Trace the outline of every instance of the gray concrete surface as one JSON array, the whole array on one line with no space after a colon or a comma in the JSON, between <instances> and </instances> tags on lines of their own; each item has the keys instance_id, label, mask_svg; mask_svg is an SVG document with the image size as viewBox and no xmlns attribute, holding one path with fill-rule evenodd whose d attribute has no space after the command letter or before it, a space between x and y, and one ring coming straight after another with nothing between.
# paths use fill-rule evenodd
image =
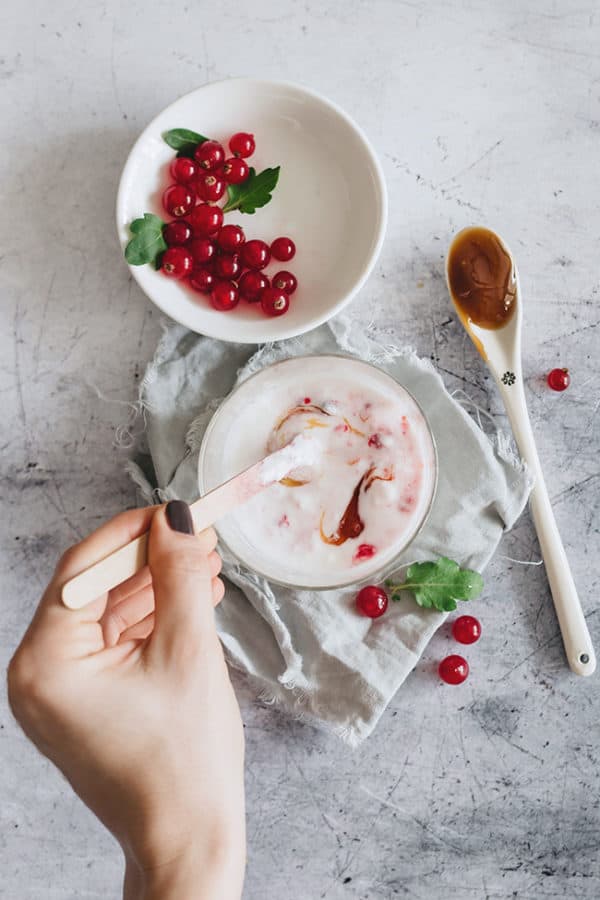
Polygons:
<instances>
[{"instance_id":1,"label":"gray concrete surface","mask_svg":"<svg viewBox=\"0 0 600 900\"><path fill-rule=\"evenodd\" d=\"M390 226L380 262L354 306L356 316L389 328L437 364L450 390L460 388L504 423L495 389L449 308L442 278L442 258L453 231L472 222L487 222L504 234L518 256L526 305L524 364L530 408L554 504L592 632L600 645L598 606L600 208L597 189L600 140L600 11L596 3L543 0L449 3L435 0L214 3L8 1L1 30L2 224L0 401L2 412L0 665L5 666L61 550L109 516L136 501L113 437L160 334L160 316L135 286L118 254L113 211L117 180L130 145L149 119L176 96L210 80L241 74L304 82L343 105L369 133L382 159L390 194ZM368 742L356 751L263 707L240 685L248 748L249 856L245 900L351 900L402 897L430 900L593 898L600 896L598 676L585 682L568 673L543 569L517 565L507 559L536 560L539 552L529 516L525 514L487 570L485 595L476 605L485 634L469 653L473 675L463 687L450 690L437 681L434 664L452 646L445 631L439 634ZM0 703L0 896L9 900L117 897L122 865L116 845L15 727L3 697ZM544 373L556 364L571 366L573 384L565 395L552 394L543 383Z\"/></svg>"}]
</instances>

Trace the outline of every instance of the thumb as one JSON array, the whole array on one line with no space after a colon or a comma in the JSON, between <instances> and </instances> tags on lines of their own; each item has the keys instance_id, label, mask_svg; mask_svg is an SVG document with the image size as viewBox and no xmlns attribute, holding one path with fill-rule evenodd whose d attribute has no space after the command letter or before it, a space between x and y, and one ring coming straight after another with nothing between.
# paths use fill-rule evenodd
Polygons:
<instances>
[{"instance_id":1,"label":"thumb","mask_svg":"<svg viewBox=\"0 0 600 900\"><path fill-rule=\"evenodd\" d=\"M152 578L155 601L155 624L149 650L170 658L174 655L180 658L196 651L207 635L216 636L212 597L212 581L208 555L216 546L216 534L212 528L195 535L190 507L182 500L174 500L156 511L151 524L148 548L148 562Z\"/></svg>"}]
</instances>

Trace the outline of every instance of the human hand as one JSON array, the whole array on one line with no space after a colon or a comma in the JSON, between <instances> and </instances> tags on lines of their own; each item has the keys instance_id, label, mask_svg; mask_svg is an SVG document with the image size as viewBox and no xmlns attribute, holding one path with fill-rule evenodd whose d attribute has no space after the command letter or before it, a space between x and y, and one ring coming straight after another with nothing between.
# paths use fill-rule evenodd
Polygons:
<instances>
[{"instance_id":1,"label":"human hand","mask_svg":"<svg viewBox=\"0 0 600 900\"><path fill-rule=\"evenodd\" d=\"M116 517L70 550L61 559L30 626L12 660L8 670L9 697L13 712L31 741L60 768L78 794L119 840L126 857L124 896L129 900L160 898L227 900L241 895L245 850L243 766L244 742L240 715L215 627L213 607L224 596L214 530L193 537L189 507L177 500L164 507L133 510ZM65 609L60 598L62 586L71 577L149 529L148 566L124 584L79 610Z\"/></svg>"}]
</instances>

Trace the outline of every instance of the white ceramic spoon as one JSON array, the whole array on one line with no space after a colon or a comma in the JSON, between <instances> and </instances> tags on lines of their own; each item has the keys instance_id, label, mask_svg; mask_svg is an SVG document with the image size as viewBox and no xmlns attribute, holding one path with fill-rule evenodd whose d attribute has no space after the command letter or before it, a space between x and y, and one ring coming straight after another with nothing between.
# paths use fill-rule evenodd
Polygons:
<instances>
[{"instance_id":1,"label":"white ceramic spoon","mask_svg":"<svg viewBox=\"0 0 600 900\"><path fill-rule=\"evenodd\" d=\"M527 409L523 385L521 359L522 304L518 275L513 256L505 243L494 235L512 262L512 280L515 308L511 318L500 328L489 329L477 326L459 305L453 292L449 272L449 261L458 241L472 229L465 229L456 235L450 247L446 261L446 276L449 292L462 323L496 381L521 455L529 467L535 479L530 501L533 520L537 533L569 666L577 675L590 676L596 668L596 657L569 565L554 516L539 459Z\"/></svg>"},{"instance_id":2,"label":"white ceramic spoon","mask_svg":"<svg viewBox=\"0 0 600 900\"><path fill-rule=\"evenodd\" d=\"M209 527L236 507L244 503L300 466L309 466L316 462L320 451L317 442L298 434L291 442L209 492L190 505L195 531L199 532ZM66 582L62 590L62 602L71 609L81 608L131 577L146 565L148 533L144 533Z\"/></svg>"}]
</instances>

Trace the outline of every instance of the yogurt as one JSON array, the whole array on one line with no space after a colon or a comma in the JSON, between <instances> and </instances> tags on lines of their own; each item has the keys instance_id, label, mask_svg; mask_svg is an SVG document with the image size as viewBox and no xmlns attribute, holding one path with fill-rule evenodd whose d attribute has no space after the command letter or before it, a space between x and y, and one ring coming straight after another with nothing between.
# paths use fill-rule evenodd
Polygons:
<instances>
[{"instance_id":1,"label":"yogurt","mask_svg":"<svg viewBox=\"0 0 600 900\"><path fill-rule=\"evenodd\" d=\"M434 444L426 420L412 396L387 374L363 361L332 356L294 358L270 366L244 382L220 407L207 429L199 460L200 489L206 492L272 452L302 436L302 464L216 524L220 538L245 565L272 580L300 587L328 588L360 581L384 570L420 529L434 497L437 470Z\"/></svg>"}]
</instances>

